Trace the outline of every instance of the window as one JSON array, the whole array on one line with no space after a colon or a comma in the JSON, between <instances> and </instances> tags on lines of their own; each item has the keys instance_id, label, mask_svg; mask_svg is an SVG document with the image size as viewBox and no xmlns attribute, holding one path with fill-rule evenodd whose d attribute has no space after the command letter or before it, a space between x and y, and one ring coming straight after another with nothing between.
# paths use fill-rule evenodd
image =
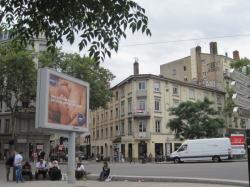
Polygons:
<instances>
[{"instance_id":1,"label":"window","mask_svg":"<svg viewBox=\"0 0 250 187\"><path fill-rule=\"evenodd\" d=\"M113 110L111 110L110 113L110 119L114 118L113 117Z\"/></svg>"},{"instance_id":2,"label":"window","mask_svg":"<svg viewBox=\"0 0 250 187\"><path fill-rule=\"evenodd\" d=\"M175 99L173 99L173 106L176 107L179 105L179 100Z\"/></svg>"},{"instance_id":3,"label":"window","mask_svg":"<svg viewBox=\"0 0 250 187\"><path fill-rule=\"evenodd\" d=\"M187 150L187 145L185 144L181 146L177 151L178 152L184 151Z\"/></svg>"},{"instance_id":4,"label":"window","mask_svg":"<svg viewBox=\"0 0 250 187\"><path fill-rule=\"evenodd\" d=\"M172 71L172 75L176 75L176 69L173 69Z\"/></svg>"},{"instance_id":5,"label":"window","mask_svg":"<svg viewBox=\"0 0 250 187\"><path fill-rule=\"evenodd\" d=\"M123 123L125 123L123 119L121 122L120 130L121 134L121 135L125 135L125 124Z\"/></svg>"},{"instance_id":6,"label":"window","mask_svg":"<svg viewBox=\"0 0 250 187\"><path fill-rule=\"evenodd\" d=\"M186 66L185 67L184 65L183 70L186 71Z\"/></svg>"},{"instance_id":7,"label":"window","mask_svg":"<svg viewBox=\"0 0 250 187\"><path fill-rule=\"evenodd\" d=\"M118 117L119 113L118 112L118 108L116 108L116 119Z\"/></svg>"},{"instance_id":8,"label":"window","mask_svg":"<svg viewBox=\"0 0 250 187\"><path fill-rule=\"evenodd\" d=\"M154 91L156 92L160 92L160 82L158 81L156 82L154 82Z\"/></svg>"},{"instance_id":9,"label":"window","mask_svg":"<svg viewBox=\"0 0 250 187\"><path fill-rule=\"evenodd\" d=\"M118 92L117 90L115 96L117 102L118 99Z\"/></svg>"},{"instance_id":10,"label":"window","mask_svg":"<svg viewBox=\"0 0 250 187\"><path fill-rule=\"evenodd\" d=\"M132 119L128 119L128 135L132 135Z\"/></svg>"},{"instance_id":11,"label":"window","mask_svg":"<svg viewBox=\"0 0 250 187\"><path fill-rule=\"evenodd\" d=\"M113 137L113 127L110 127L110 137Z\"/></svg>"},{"instance_id":12,"label":"window","mask_svg":"<svg viewBox=\"0 0 250 187\"><path fill-rule=\"evenodd\" d=\"M101 115L101 120L105 119L104 118L104 115L102 113Z\"/></svg>"},{"instance_id":13,"label":"window","mask_svg":"<svg viewBox=\"0 0 250 187\"><path fill-rule=\"evenodd\" d=\"M124 86L121 90L121 97L125 97L125 93Z\"/></svg>"},{"instance_id":14,"label":"window","mask_svg":"<svg viewBox=\"0 0 250 187\"><path fill-rule=\"evenodd\" d=\"M8 133L10 132L10 119L5 119L5 126L4 130L6 130L3 132Z\"/></svg>"},{"instance_id":15,"label":"window","mask_svg":"<svg viewBox=\"0 0 250 187\"><path fill-rule=\"evenodd\" d=\"M108 112L106 110L106 114L105 119L108 119Z\"/></svg>"},{"instance_id":16,"label":"window","mask_svg":"<svg viewBox=\"0 0 250 187\"><path fill-rule=\"evenodd\" d=\"M155 120L155 131L156 133L160 133L161 129L161 121L159 120Z\"/></svg>"},{"instance_id":17,"label":"window","mask_svg":"<svg viewBox=\"0 0 250 187\"><path fill-rule=\"evenodd\" d=\"M105 129L106 133L106 135L105 133L107 139L108 135L108 128Z\"/></svg>"},{"instance_id":18,"label":"window","mask_svg":"<svg viewBox=\"0 0 250 187\"><path fill-rule=\"evenodd\" d=\"M138 100L138 110L145 111L146 109L146 102L143 98L142 100Z\"/></svg>"},{"instance_id":19,"label":"window","mask_svg":"<svg viewBox=\"0 0 250 187\"><path fill-rule=\"evenodd\" d=\"M125 101L122 101L121 104L121 115L124 115L125 113Z\"/></svg>"},{"instance_id":20,"label":"window","mask_svg":"<svg viewBox=\"0 0 250 187\"><path fill-rule=\"evenodd\" d=\"M129 98L128 101L128 113L131 113L132 111L132 98Z\"/></svg>"},{"instance_id":21,"label":"window","mask_svg":"<svg viewBox=\"0 0 250 187\"><path fill-rule=\"evenodd\" d=\"M155 104L154 109L156 111L160 111L160 102L161 102L159 97L155 97L154 106Z\"/></svg>"},{"instance_id":22,"label":"window","mask_svg":"<svg viewBox=\"0 0 250 187\"><path fill-rule=\"evenodd\" d=\"M138 84L138 89L141 90L145 90L146 88L146 82L144 81L139 81Z\"/></svg>"},{"instance_id":23,"label":"window","mask_svg":"<svg viewBox=\"0 0 250 187\"><path fill-rule=\"evenodd\" d=\"M219 95L217 95L217 103L218 105L222 105L222 97Z\"/></svg>"},{"instance_id":24,"label":"window","mask_svg":"<svg viewBox=\"0 0 250 187\"><path fill-rule=\"evenodd\" d=\"M195 89L191 88L189 88L189 99L195 99Z\"/></svg>"},{"instance_id":25,"label":"window","mask_svg":"<svg viewBox=\"0 0 250 187\"><path fill-rule=\"evenodd\" d=\"M140 120L139 123L139 132L146 132L146 121L144 120Z\"/></svg>"},{"instance_id":26,"label":"window","mask_svg":"<svg viewBox=\"0 0 250 187\"><path fill-rule=\"evenodd\" d=\"M97 130L96 137L97 135L97 139L99 139L99 130Z\"/></svg>"},{"instance_id":27,"label":"window","mask_svg":"<svg viewBox=\"0 0 250 187\"><path fill-rule=\"evenodd\" d=\"M3 107L3 103L1 101L0 103L0 112L1 112Z\"/></svg>"},{"instance_id":28,"label":"window","mask_svg":"<svg viewBox=\"0 0 250 187\"><path fill-rule=\"evenodd\" d=\"M179 86L177 85L173 85L173 95L179 96Z\"/></svg>"},{"instance_id":29,"label":"window","mask_svg":"<svg viewBox=\"0 0 250 187\"><path fill-rule=\"evenodd\" d=\"M101 129L101 140L103 137L103 129Z\"/></svg>"}]
</instances>

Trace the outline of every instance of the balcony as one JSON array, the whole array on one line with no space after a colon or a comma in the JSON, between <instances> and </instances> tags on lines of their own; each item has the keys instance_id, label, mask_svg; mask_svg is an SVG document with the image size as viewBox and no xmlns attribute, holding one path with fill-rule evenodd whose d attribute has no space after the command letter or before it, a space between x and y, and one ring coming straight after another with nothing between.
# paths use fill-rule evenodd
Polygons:
<instances>
[{"instance_id":1,"label":"balcony","mask_svg":"<svg viewBox=\"0 0 250 187\"><path fill-rule=\"evenodd\" d=\"M146 140L151 139L151 135L150 132L134 132L133 135L134 139L142 140Z\"/></svg>"},{"instance_id":2,"label":"balcony","mask_svg":"<svg viewBox=\"0 0 250 187\"><path fill-rule=\"evenodd\" d=\"M136 93L137 98L138 97L147 96L147 90L137 90Z\"/></svg>"},{"instance_id":3,"label":"balcony","mask_svg":"<svg viewBox=\"0 0 250 187\"><path fill-rule=\"evenodd\" d=\"M150 113L149 112L145 110L138 109L133 112L133 117L136 118L149 118L150 117Z\"/></svg>"}]
</instances>

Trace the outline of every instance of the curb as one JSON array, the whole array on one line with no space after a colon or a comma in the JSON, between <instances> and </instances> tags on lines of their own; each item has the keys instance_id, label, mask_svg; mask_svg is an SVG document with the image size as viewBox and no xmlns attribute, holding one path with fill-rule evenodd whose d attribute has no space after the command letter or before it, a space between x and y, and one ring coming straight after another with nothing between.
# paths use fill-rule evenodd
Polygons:
<instances>
[{"instance_id":1,"label":"curb","mask_svg":"<svg viewBox=\"0 0 250 187\"><path fill-rule=\"evenodd\" d=\"M247 187L249 186L248 181L230 180L223 179L219 179L199 178L194 178L180 177L176 177L152 176L128 176L116 175L112 175L112 181L130 181L137 182L141 181L146 182L169 182L188 183L194 183L219 184L223 185L240 186ZM89 174L87 177L88 180L98 180L96 179L100 176L96 174Z\"/></svg>"}]
</instances>

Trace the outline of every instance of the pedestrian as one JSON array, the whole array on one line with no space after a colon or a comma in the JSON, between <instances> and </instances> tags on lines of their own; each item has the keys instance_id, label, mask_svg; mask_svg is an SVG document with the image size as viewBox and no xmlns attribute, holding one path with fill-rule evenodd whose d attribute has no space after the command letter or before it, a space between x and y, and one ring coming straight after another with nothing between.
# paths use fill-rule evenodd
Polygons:
<instances>
[{"instance_id":1,"label":"pedestrian","mask_svg":"<svg viewBox=\"0 0 250 187\"><path fill-rule=\"evenodd\" d=\"M98 179L100 181L104 181L109 177L110 173L110 167L109 169L108 164L105 160L104 165L100 174L100 175Z\"/></svg>"},{"instance_id":2,"label":"pedestrian","mask_svg":"<svg viewBox=\"0 0 250 187\"><path fill-rule=\"evenodd\" d=\"M33 177L32 174L32 169L30 164L27 160L24 165L22 167L22 176L26 175L30 177L29 178L31 181Z\"/></svg>"},{"instance_id":3,"label":"pedestrian","mask_svg":"<svg viewBox=\"0 0 250 187\"><path fill-rule=\"evenodd\" d=\"M6 153L6 160L5 164L6 168L6 177L7 181L9 181L9 177L11 168L13 168L14 160L14 156L12 152L10 151L9 150L8 155Z\"/></svg>"},{"instance_id":4,"label":"pedestrian","mask_svg":"<svg viewBox=\"0 0 250 187\"><path fill-rule=\"evenodd\" d=\"M16 182L18 183L19 181L24 182L22 175L22 165L23 157L21 152L19 153L16 152L15 154L14 163L16 174Z\"/></svg>"},{"instance_id":5,"label":"pedestrian","mask_svg":"<svg viewBox=\"0 0 250 187\"><path fill-rule=\"evenodd\" d=\"M78 162L76 167L75 176L77 180L83 179L83 177L86 177L86 173L84 165L82 163Z\"/></svg>"}]
</instances>

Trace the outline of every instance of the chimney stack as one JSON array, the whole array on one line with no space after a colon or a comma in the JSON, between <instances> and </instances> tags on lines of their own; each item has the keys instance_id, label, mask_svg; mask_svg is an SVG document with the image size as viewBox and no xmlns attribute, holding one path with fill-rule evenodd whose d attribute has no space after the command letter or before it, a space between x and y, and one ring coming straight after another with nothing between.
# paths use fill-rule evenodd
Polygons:
<instances>
[{"instance_id":1,"label":"chimney stack","mask_svg":"<svg viewBox=\"0 0 250 187\"><path fill-rule=\"evenodd\" d=\"M210 42L209 46L210 44L210 54L215 55L217 55L218 54L217 49L217 42Z\"/></svg>"},{"instance_id":2,"label":"chimney stack","mask_svg":"<svg viewBox=\"0 0 250 187\"><path fill-rule=\"evenodd\" d=\"M134 75L138 75L139 73L139 65L138 60L136 57L134 64Z\"/></svg>"},{"instance_id":3,"label":"chimney stack","mask_svg":"<svg viewBox=\"0 0 250 187\"><path fill-rule=\"evenodd\" d=\"M233 50L233 59L236 60L240 60L240 58L239 51L235 50L234 52Z\"/></svg>"}]
</instances>

